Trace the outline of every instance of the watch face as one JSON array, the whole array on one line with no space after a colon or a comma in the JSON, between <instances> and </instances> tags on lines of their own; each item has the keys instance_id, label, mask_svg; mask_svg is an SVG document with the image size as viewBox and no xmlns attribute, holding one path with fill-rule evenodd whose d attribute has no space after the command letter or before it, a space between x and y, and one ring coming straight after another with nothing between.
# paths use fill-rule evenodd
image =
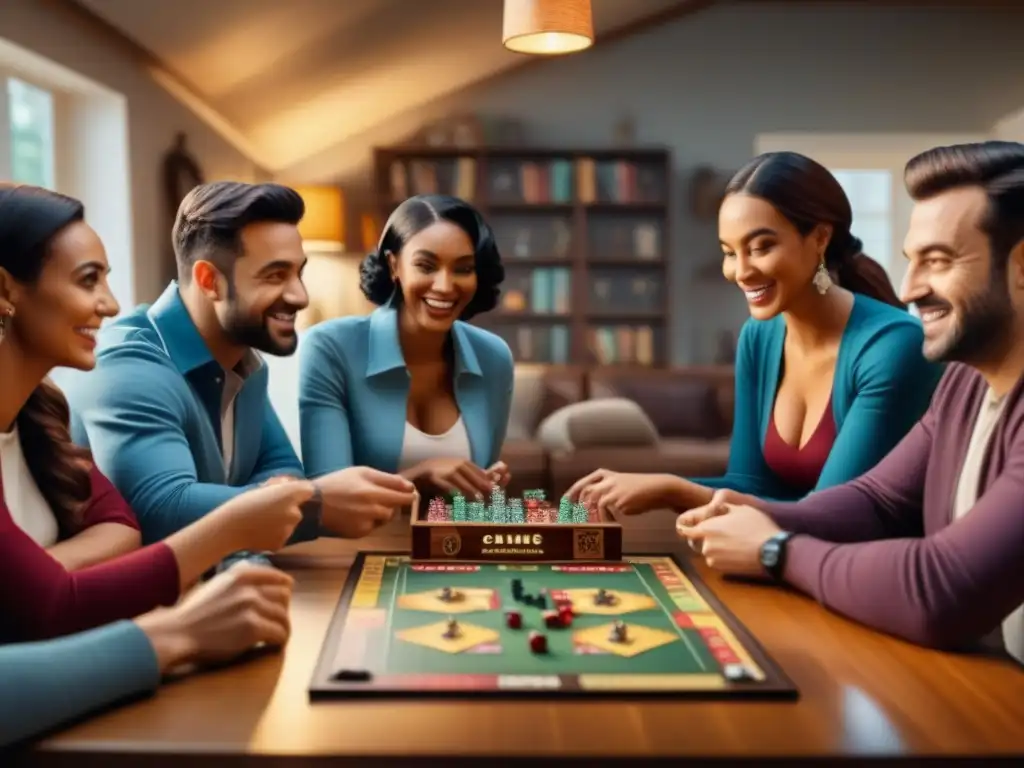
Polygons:
<instances>
[{"instance_id":1,"label":"watch face","mask_svg":"<svg viewBox=\"0 0 1024 768\"><path fill-rule=\"evenodd\" d=\"M778 563L778 548L773 542L765 548L763 555L763 562L766 567L772 567Z\"/></svg>"}]
</instances>

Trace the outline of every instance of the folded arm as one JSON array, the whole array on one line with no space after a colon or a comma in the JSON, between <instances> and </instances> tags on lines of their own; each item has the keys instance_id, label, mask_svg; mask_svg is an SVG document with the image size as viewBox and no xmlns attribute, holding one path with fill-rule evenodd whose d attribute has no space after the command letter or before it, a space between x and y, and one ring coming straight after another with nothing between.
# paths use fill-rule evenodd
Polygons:
<instances>
[{"instance_id":1,"label":"folded arm","mask_svg":"<svg viewBox=\"0 0 1024 768\"><path fill-rule=\"evenodd\" d=\"M921 491L930 443L930 412L887 459L861 480L813 496L789 509L766 508L781 527L818 535L795 536L790 543L784 579L833 610L872 627L924 645L948 648L975 641L996 627L1017 606L1024 602L1024 515L1020 515L1020 500L1024 494L1024 435L1013 445L1005 471L966 515L937 533L923 538ZM884 540L868 541L867 535L858 535L859 543L837 543L854 537L827 536L842 531L844 515L859 522L858 534L873 533ZM831 521L827 529L812 519L815 511Z\"/></svg>"},{"instance_id":2,"label":"folded arm","mask_svg":"<svg viewBox=\"0 0 1024 768\"><path fill-rule=\"evenodd\" d=\"M108 706L155 690L160 683L160 671L156 654L148 638L134 623L124 621L60 639L0 646L0 748L42 735L54 728Z\"/></svg>"}]
</instances>

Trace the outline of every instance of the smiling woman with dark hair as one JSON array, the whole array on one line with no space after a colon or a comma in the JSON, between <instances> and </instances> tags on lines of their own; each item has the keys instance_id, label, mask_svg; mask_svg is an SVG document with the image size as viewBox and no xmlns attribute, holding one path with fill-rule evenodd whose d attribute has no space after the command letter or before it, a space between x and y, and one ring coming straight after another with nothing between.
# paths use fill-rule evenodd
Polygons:
<instances>
[{"instance_id":1,"label":"smiling woman with dark hair","mask_svg":"<svg viewBox=\"0 0 1024 768\"><path fill-rule=\"evenodd\" d=\"M735 370L735 416L728 467L724 477L685 479L676 476L615 473L600 470L574 484L569 497L582 496L612 512L628 514L664 507L683 509L707 504L718 487L766 498L793 500L849 480L870 469L905 436L927 408L943 369L922 357L923 328L899 300L882 266L861 252L861 242L852 232L852 209L842 186L826 168L809 158L789 151L757 156L731 179L718 213L724 277L744 292L751 316L740 333Z\"/></svg>"},{"instance_id":2,"label":"smiling woman with dark hair","mask_svg":"<svg viewBox=\"0 0 1024 768\"><path fill-rule=\"evenodd\" d=\"M401 474L426 492L459 492L471 497L486 494L493 483L508 484L508 469L499 461L511 405L514 361L506 343L494 334L465 321L496 306L505 271L491 231L475 208L455 197L423 194L406 200L391 214L376 251L367 256L361 267L361 285L365 296L380 307L369 316L338 318L314 327L300 345L300 407L302 456L309 478L356 464Z\"/></svg>"}]
</instances>

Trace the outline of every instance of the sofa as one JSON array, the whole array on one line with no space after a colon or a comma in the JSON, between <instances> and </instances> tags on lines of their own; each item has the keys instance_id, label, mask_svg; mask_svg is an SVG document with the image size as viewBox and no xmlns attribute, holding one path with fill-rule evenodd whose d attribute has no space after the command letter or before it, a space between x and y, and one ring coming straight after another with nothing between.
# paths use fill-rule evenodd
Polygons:
<instances>
[{"instance_id":1,"label":"sofa","mask_svg":"<svg viewBox=\"0 0 1024 768\"><path fill-rule=\"evenodd\" d=\"M727 464L733 416L734 374L732 366L698 366L664 369L517 365L508 435L502 456L513 474L509 492L516 495L529 488L543 488L556 496L566 491L577 479L599 468L631 472L666 472L686 476L712 476L724 473Z\"/></svg>"}]
</instances>

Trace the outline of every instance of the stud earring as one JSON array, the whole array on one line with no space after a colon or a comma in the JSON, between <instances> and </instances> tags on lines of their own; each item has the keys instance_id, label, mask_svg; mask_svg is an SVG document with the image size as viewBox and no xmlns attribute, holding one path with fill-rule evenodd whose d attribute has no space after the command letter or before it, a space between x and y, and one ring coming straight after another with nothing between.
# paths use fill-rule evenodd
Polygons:
<instances>
[{"instance_id":1,"label":"stud earring","mask_svg":"<svg viewBox=\"0 0 1024 768\"><path fill-rule=\"evenodd\" d=\"M819 264L813 279L813 284L820 295L825 295L833 284L833 282L825 265L824 259Z\"/></svg>"}]
</instances>

